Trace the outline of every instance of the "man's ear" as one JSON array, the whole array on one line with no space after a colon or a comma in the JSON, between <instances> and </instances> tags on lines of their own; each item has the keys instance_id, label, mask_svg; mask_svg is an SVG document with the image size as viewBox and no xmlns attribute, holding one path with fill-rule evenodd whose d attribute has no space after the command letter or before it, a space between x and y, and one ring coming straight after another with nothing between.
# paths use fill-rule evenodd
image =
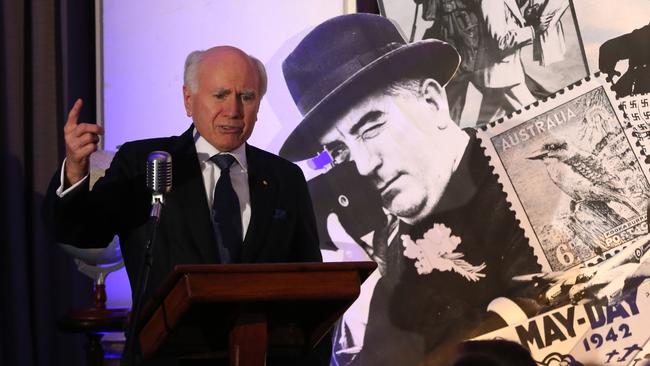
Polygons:
<instances>
[{"instance_id":1,"label":"man's ear","mask_svg":"<svg viewBox=\"0 0 650 366\"><path fill-rule=\"evenodd\" d=\"M447 117L448 115L448 106L446 94L445 90L435 79L427 78L421 83L420 88L420 93L421 97L425 99L427 103L431 104L432 106L436 108L436 111L447 111ZM442 130L447 127L448 119L450 118L438 118L438 128Z\"/></svg>"},{"instance_id":2,"label":"man's ear","mask_svg":"<svg viewBox=\"0 0 650 366\"><path fill-rule=\"evenodd\" d=\"M420 86L420 95L425 98L426 101L435 105L439 109L446 105L445 91L439 84L436 80L429 78L423 80Z\"/></svg>"},{"instance_id":3,"label":"man's ear","mask_svg":"<svg viewBox=\"0 0 650 366\"><path fill-rule=\"evenodd\" d=\"M183 94L183 99L187 117L192 117L192 104L193 102L192 97L192 93L189 87L185 85L184 84L182 88Z\"/></svg>"}]
</instances>

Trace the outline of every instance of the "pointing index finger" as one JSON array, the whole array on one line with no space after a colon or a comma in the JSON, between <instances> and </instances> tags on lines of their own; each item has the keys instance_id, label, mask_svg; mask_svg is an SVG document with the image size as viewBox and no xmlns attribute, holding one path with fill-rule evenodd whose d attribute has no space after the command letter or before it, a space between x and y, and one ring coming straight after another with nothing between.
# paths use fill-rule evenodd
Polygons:
<instances>
[{"instance_id":1,"label":"pointing index finger","mask_svg":"<svg viewBox=\"0 0 650 366\"><path fill-rule=\"evenodd\" d=\"M76 125L78 120L80 111L83 105L83 103L82 99L78 98L69 112L66 124L67 125L73 124Z\"/></svg>"}]
</instances>

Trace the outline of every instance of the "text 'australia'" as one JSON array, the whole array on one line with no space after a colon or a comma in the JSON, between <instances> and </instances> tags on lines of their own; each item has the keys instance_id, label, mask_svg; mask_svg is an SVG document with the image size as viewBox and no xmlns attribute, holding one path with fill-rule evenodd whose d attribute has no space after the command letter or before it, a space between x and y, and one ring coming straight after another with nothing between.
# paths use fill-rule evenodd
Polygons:
<instances>
[{"instance_id":1,"label":"text 'australia'","mask_svg":"<svg viewBox=\"0 0 650 366\"><path fill-rule=\"evenodd\" d=\"M525 125L500 137L501 141L502 150L506 151L522 142L525 142L554 128L566 123L577 115L569 108L567 108L562 110L550 113L549 113L544 117L536 119Z\"/></svg>"}]
</instances>

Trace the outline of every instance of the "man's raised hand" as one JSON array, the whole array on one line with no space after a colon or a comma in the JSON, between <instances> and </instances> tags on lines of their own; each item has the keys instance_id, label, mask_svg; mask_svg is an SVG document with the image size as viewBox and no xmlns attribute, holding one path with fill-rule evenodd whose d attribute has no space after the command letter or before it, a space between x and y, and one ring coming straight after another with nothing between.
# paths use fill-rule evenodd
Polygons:
<instances>
[{"instance_id":1,"label":"man's raised hand","mask_svg":"<svg viewBox=\"0 0 650 366\"><path fill-rule=\"evenodd\" d=\"M78 122L79 114L83 104L82 99L77 99L70 111L64 129L64 133L66 149L65 178L65 186L69 186L75 184L88 174L89 168L90 155L98 149L99 136L104 133L103 127L97 124Z\"/></svg>"}]
</instances>

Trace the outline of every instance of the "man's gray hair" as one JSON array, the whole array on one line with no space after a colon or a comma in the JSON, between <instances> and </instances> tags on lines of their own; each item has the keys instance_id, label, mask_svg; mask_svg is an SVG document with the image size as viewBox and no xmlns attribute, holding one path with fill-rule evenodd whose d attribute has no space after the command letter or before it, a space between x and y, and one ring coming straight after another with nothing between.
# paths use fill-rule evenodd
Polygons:
<instances>
[{"instance_id":1,"label":"man's gray hair","mask_svg":"<svg viewBox=\"0 0 650 366\"><path fill-rule=\"evenodd\" d=\"M400 95L406 93L410 93L417 96L421 95L420 89L422 85L422 79L404 78L392 82L387 85L383 90L383 94L387 96L395 96Z\"/></svg>"},{"instance_id":2,"label":"man's gray hair","mask_svg":"<svg viewBox=\"0 0 650 366\"><path fill-rule=\"evenodd\" d=\"M184 84L190 89L192 93L196 93L198 86L198 82L197 78L198 66L205 51L203 50L197 50L190 53L185 60L184 71ZM259 86L260 98L264 96L267 89L267 79L268 81L266 70L264 64L258 59L252 55L248 55L257 68L259 77Z\"/></svg>"},{"instance_id":3,"label":"man's gray hair","mask_svg":"<svg viewBox=\"0 0 650 366\"><path fill-rule=\"evenodd\" d=\"M197 90L197 77L198 65L201 58L204 52L203 50L195 50L188 54L185 61L184 68L184 85L188 87L194 94Z\"/></svg>"}]
</instances>

